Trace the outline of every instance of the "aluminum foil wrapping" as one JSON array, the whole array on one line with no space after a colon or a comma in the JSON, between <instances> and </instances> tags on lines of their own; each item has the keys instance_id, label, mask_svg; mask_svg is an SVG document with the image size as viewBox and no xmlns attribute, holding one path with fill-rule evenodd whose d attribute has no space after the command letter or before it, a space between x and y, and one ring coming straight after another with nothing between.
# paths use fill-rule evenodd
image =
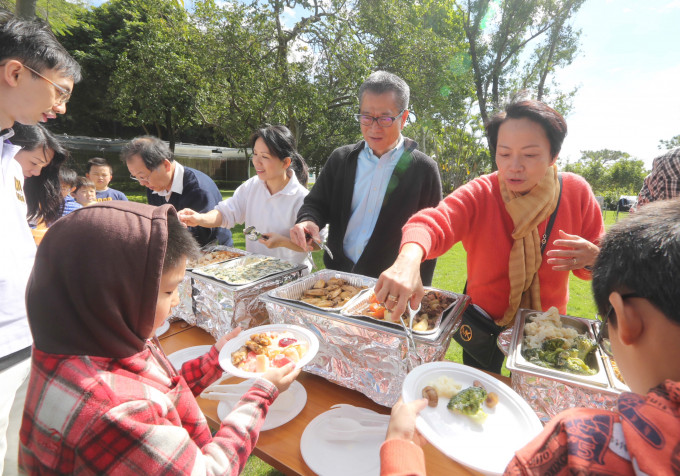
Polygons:
<instances>
[{"instance_id":1,"label":"aluminum foil wrapping","mask_svg":"<svg viewBox=\"0 0 680 476\"><path fill-rule=\"evenodd\" d=\"M551 418L566 409L577 407L597 408L611 410L615 409L619 393L613 393L605 389L597 390L575 385L570 385L548 378L517 371L513 371L511 375L512 388L531 406L543 423L547 423Z\"/></svg>"},{"instance_id":2,"label":"aluminum foil wrapping","mask_svg":"<svg viewBox=\"0 0 680 476\"><path fill-rule=\"evenodd\" d=\"M238 326L245 329L269 323L269 316L265 305L257 298L260 294L300 278L306 267L299 265L289 270L257 281L247 285L231 286L216 280L190 273L192 278L192 294L194 317L192 324L199 326L217 339Z\"/></svg>"},{"instance_id":3,"label":"aluminum foil wrapping","mask_svg":"<svg viewBox=\"0 0 680 476\"><path fill-rule=\"evenodd\" d=\"M192 325L195 324L195 317L193 309L192 290L192 279L190 275L186 274L178 286L178 290L180 302L173 310L172 314L169 319L171 321L175 321L181 319Z\"/></svg>"},{"instance_id":4,"label":"aluminum foil wrapping","mask_svg":"<svg viewBox=\"0 0 680 476\"><path fill-rule=\"evenodd\" d=\"M320 348L315 358L304 370L322 377L341 386L359 391L378 404L390 407L398 400L407 371L407 344L404 331L385 326L378 322L370 322L278 299L267 293L259 297L265 304L272 323L295 324L311 330L319 338ZM452 309L440 327L440 332L432 335L414 336L418 354L426 363L443 359L449 344L455 322L459 320L468 300L467 296L458 295L460 304ZM316 273L283 288L278 288L275 293L280 296L287 290L300 293L295 288L309 286L305 281L319 279ZM372 286L376 281L366 277L368 286ZM341 278L344 273L335 272Z\"/></svg>"}]
</instances>

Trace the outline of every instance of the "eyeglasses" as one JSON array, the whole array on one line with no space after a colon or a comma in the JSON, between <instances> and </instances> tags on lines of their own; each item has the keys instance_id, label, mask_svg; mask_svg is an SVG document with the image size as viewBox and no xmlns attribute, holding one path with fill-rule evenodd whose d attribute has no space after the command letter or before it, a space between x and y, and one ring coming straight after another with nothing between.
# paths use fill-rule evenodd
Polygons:
<instances>
[{"instance_id":1,"label":"eyeglasses","mask_svg":"<svg viewBox=\"0 0 680 476\"><path fill-rule=\"evenodd\" d=\"M596 345L603 343L604 336L608 321L609 320L614 309L610 304L608 312L603 316L598 313L597 317L600 322L600 327L598 333L596 337ZM631 298L639 298L643 297L636 293L629 293L621 295L621 299L624 300ZM611 355L611 351L609 345L608 338L606 344L602 346L607 353Z\"/></svg>"},{"instance_id":2,"label":"eyeglasses","mask_svg":"<svg viewBox=\"0 0 680 476\"><path fill-rule=\"evenodd\" d=\"M57 105L64 104L68 102L71 96L72 92L61 86L55 83L33 69L24 64L23 66L30 71L51 84L55 87L59 94L57 100Z\"/></svg>"},{"instance_id":3,"label":"eyeglasses","mask_svg":"<svg viewBox=\"0 0 680 476\"><path fill-rule=\"evenodd\" d=\"M367 126L371 126L375 120L378 124L378 125L384 128L387 128L393 125L393 124L403 113L407 109L403 109L403 110L393 117L387 116L383 116L375 117L370 115L360 114L354 114L354 118L362 125Z\"/></svg>"}]
</instances>

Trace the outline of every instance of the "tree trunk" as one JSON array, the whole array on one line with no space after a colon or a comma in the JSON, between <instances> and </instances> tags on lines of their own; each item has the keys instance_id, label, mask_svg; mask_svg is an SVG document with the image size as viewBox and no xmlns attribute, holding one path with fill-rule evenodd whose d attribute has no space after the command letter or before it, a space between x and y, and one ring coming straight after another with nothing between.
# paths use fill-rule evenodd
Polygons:
<instances>
[{"instance_id":1,"label":"tree trunk","mask_svg":"<svg viewBox=\"0 0 680 476\"><path fill-rule=\"evenodd\" d=\"M172 116L172 111L168 108L165 115L166 117L166 128L168 135L169 147L174 154L175 148L175 133L173 125Z\"/></svg>"},{"instance_id":2,"label":"tree trunk","mask_svg":"<svg viewBox=\"0 0 680 476\"><path fill-rule=\"evenodd\" d=\"M16 0L16 16L26 19L34 19L36 16L36 6L37 0Z\"/></svg>"}]
</instances>

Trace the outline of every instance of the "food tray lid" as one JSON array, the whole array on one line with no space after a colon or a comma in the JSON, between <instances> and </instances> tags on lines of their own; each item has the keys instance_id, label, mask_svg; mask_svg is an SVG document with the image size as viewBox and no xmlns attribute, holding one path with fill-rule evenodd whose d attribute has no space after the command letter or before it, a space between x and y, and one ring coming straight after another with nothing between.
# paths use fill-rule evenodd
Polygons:
<instances>
[{"instance_id":1,"label":"food tray lid","mask_svg":"<svg viewBox=\"0 0 680 476\"><path fill-rule=\"evenodd\" d=\"M403 326L399 323L375 318L362 314L362 310L366 309L371 295L374 293L374 289L370 288L363 291L349 301L341 312L343 315L369 321L375 322L385 326L392 327L403 330ZM425 335L429 335L438 333L442 320L443 316L447 314L456 304L459 299L459 295L451 292L430 287L426 287L424 292L438 292L453 299L453 302L442 311L437 318L434 328L424 331L412 330L413 334Z\"/></svg>"},{"instance_id":2,"label":"food tray lid","mask_svg":"<svg viewBox=\"0 0 680 476\"><path fill-rule=\"evenodd\" d=\"M306 302L300 301L304 291L309 289L319 280L327 281L332 278L338 278L343 279L353 286L362 286L373 287L377 281L375 278L349 273L326 269L317 272L282 286L269 291L269 296L327 312L339 312L348 305L351 300L339 307L320 307Z\"/></svg>"},{"instance_id":3,"label":"food tray lid","mask_svg":"<svg viewBox=\"0 0 680 476\"><path fill-rule=\"evenodd\" d=\"M595 375L582 375L539 366L528 361L521 355L524 341L524 328L527 318L532 315L541 312L528 309L519 309L515 320L512 338L506 363L506 367L513 372L519 372L535 376L547 378L574 386L578 386L601 391L615 391L610 382L605 366L600 349L595 349L595 357L599 370ZM567 325L573 327L581 327L586 330L589 337L595 339L591 320L561 314L562 321Z\"/></svg>"},{"instance_id":4,"label":"food tray lid","mask_svg":"<svg viewBox=\"0 0 680 476\"><path fill-rule=\"evenodd\" d=\"M245 288L277 276L306 269L306 266L301 264L295 265L277 258L261 255L248 255L242 257L193 269L189 272L192 276L207 280L224 285L234 290ZM211 271L218 268L235 268L253 265L264 260L271 261L275 261L285 264L284 269L273 270L260 275L255 279L241 283L230 282L212 275Z\"/></svg>"}]
</instances>

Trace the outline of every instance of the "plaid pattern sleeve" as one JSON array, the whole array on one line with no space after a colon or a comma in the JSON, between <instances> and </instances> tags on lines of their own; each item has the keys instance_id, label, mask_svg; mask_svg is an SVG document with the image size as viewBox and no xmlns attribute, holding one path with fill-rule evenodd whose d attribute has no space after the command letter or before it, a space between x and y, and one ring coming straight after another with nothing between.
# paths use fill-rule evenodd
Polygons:
<instances>
[{"instance_id":1,"label":"plaid pattern sleeve","mask_svg":"<svg viewBox=\"0 0 680 476\"><path fill-rule=\"evenodd\" d=\"M219 353L213 345L209 352L202 356L188 361L183 364L180 373L184 378L188 384L194 396L198 396L210 385L222 377L223 371L219 364Z\"/></svg>"},{"instance_id":2,"label":"plaid pattern sleeve","mask_svg":"<svg viewBox=\"0 0 680 476\"><path fill-rule=\"evenodd\" d=\"M22 470L31 474L118 474L123 475L156 474L178 475L193 474L239 474L255 445L268 408L278 392L268 381L258 381L244 396L213 437L193 395L183 378L169 375L146 351L127 359L117 360L79 356L57 356L46 354L34 349L32 369L20 436L19 464Z\"/></svg>"},{"instance_id":3,"label":"plaid pattern sleeve","mask_svg":"<svg viewBox=\"0 0 680 476\"><path fill-rule=\"evenodd\" d=\"M665 154L654 159L651 173L645 178L643 186L639 194L636 209L650 202L672 198L680 196L680 147L669 151Z\"/></svg>"}]
</instances>

